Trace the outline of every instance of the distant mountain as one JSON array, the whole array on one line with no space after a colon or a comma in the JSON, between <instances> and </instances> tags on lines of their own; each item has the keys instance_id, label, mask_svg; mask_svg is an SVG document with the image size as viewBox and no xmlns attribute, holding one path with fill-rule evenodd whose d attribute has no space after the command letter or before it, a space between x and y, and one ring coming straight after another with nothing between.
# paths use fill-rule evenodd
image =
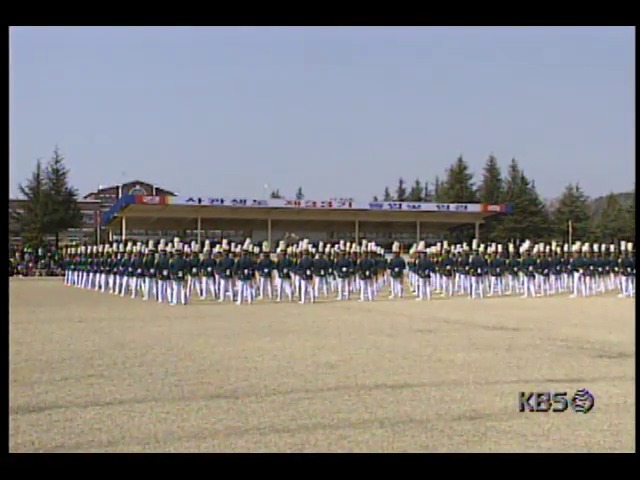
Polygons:
<instances>
[{"instance_id":1,"label":"distant mountain","mask_svg":"<svg viewBox=\"0 0 640 480\"><path fill-rule=\"evenodd\" d=\"M606 196L600 196L590 201L590 207L593 215L598 217L602 211L606 203ZM614 193L621 205L626 206L632 202L633 196L633 192ZM550 198L542 199L549 211L553 211L558 205L560 197Z\"/></svg>"},{"instance_id":2,"label":"distant mountain","mask_svg":"<svg viewBox=\"0 0 640 480\"><path fill-rule=\"evenodd\" d=\"M605 205L606 201L606 196L602 196L596 198L592 200L590 205L592 210L592 215L598 217L601 213ZM633 192L626 192L622 193L614 193L621 205L625 207L631 204L633 200Z\"/></svg>"}]
</instances>

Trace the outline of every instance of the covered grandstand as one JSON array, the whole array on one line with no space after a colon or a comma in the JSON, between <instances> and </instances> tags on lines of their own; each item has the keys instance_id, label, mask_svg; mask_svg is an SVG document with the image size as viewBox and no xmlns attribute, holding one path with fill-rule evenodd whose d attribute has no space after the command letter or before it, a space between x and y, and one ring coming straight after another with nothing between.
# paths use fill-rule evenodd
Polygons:
<instances>
[{"instance_id":1,"label":"covered grandstand","mask_svg":"<svg viewBox=\"0 0 640 480\"><path fill-rule=\"evenodd\" d=\"M358 240L364 238L377 241L381 246L395 238L412 242L445 232L450 229L462 225L474 225L476 238L480 238L480 226L489 216L512 213L510 205L421 203L411 202L357 202L350 200L331 200L327 201L171 196L124 195L103 215L102 224L108 229L110 240L118 239L125 240L136 231L176 232L199 242L212 237L211 231L221 236L226 232L237 232L239 237L248 236L255 242L266 240L271 244L288 236L295 235L315 241Z\"/></svg>"}]
</instances>

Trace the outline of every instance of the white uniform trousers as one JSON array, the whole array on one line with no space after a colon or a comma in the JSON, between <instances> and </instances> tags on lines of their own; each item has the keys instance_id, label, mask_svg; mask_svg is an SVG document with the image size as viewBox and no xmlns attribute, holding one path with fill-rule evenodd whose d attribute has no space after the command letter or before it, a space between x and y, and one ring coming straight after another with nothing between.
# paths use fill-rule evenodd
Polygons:
<instances>
[{"instance_id":1,"label":"white uniform trousers","mask_svg":"<svg viewBox=\"0 0 640 480\"><path fill-rule=\"evenodd\" d=\"M259 276L259 298L264 298L265 290L270 300L273 298L272 278L269 274L269 276Z\"/></svg>"},{"instance_id":2,"label":"white uniform trousers","mask_svg":"<svg viewBox=\"0 0 640 480\"><path fill-rule=\"evenodd\" d=\"M390 298L402 298L403 296L403 279L404 278L401 277L397 278L392 278L391 281L391 293Z\"/></svg>"},{"instance_id":3,"label":"white uniform trousers","mask_svg":"<svg viewBox=\"0 0 640 480\"><path fill-rule=\"evenodd\" d=\"M172 305L176 305L179 299L182 305L186 305L188 302L188 295L186 281L184 280L172 280L172 296L170 304Z\"/></svg>"},{"instance_id":4,"label":"white uniform trousers","mask_svg":"<svg viewBox=\"0 0 640 480\"><path fill-rule=\"evenodd\" d=\"M253 289L251 280L238 280L238 296L237 305L241 305L244 298L248 304L251 304L253 300Z\"/></svg>"},{"instance_id":5,"label":"white uniform trousers","mask_svg":"<svg viewBox=\"0 0 640 480\"><path fill-rule=\"evenodd\" d=\"M368 301L374 301L374 294L373 279L360 279L360 301L364 302L365 298L365 293Z\"/></svg>"},{"instance_id":6,"label":"white uniform trousers","mask_svg":"<svg viewBox=\"0 0 640 480\"><path fill-rule=\"evenodd\" d=\"M234 278L224 278L224 277L220 279L220 293L218 301L223 302L228 294L233 302L234 297Z\"/></svg>"},{"instance_id":7,"label":"white uniform trousers","mask_svg":"<svg viewBox=\"0 0 640 480\"><path fill-rule=\"evenodd\" d=\"M313 285L313 279L304 279L300 278L300 299L299 303L304 304L307 296L309 297L311 303L315 303L315 295Z\"/></svg>"},{"instance_id":8,"label":"white uniform trousers","mask_svg":"<svg viewBox=\"0 0 640 480\"><path fill-rule=\"evenodd\" d=\"M337 300L349 300L350 296L350 283L348 277L342 278L339 277L337 280Z\"/></svg>"}]
</instances>

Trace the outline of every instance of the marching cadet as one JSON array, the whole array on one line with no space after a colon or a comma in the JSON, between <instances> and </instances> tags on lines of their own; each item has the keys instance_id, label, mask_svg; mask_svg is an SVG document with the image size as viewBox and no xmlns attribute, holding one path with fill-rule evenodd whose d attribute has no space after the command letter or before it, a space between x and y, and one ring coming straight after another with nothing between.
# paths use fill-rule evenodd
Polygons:
<instances>
[{"instance_id":1,"label":"marching cadet","mask_svg":"<svg viewBox=\"0 0 640 480\"><path fill-rule=\"evenodd\" d=\"M251 240L247 238L242 249L242 257L235 263L235 268L238 279L238 296L237 305L241 305L243 298L246 298L248 304L251 304L253 295L252 287L252 283L255 273L255 264L250 256L251 246Z\"/></svg>"},{"instance_id":2,"label":"marching cadet","mask_svg":"<svg viewBox=\"0 0 640 480\"><path fill-rule=\"evenodd\" d=\"M468 298L472 299L477 297L484 298L483 277L487 268L487 263L483 257L484 245L477 245L477 240L473 238L472 247L472 256L469 261L468 266L468 274L471 285L470 286Z\"/></svg>"},{"instance_id":3,"label":"marching cadet","mask_svg":"<svg viewBox=\"0 0 640 480\"><path fill-rule=\"evenodd\" d=\"M328 261L324 256L324 246L323 242L319 242L317 255L313 262L313 270L315 283L314 288L314 294L315 298L319 297L320 286L322 286L323 292L325 299L328 295L328 283L327 278L329 271L330 265Z\"/></svg>"},{"instance_id":4,"label":"marching cadet","mask_svg":"<svg viewBox=\"0 0 640 480\"><path fill-rule=\"evenodd\" d=\"M143 287L145 278L144 267L144 259L143 257L144 253L141 242L134 248L134 255L132 263L134 274L131 280L131 299L135 298L139 290L142 290L142 294L144 298L144 292Z\"/></svg>"},{"instance_id":5,"label":"marching cadet","mask_svg":"<svg viewBox=\"0 0 640 480\"><path fill-rule=\"evenodd\" d=\"M109 252L108 251L109 245L105 244L98 247L98 253L99 257L98 264L98 280L96 286L96 291L101 291L99 292L104 293L106 289L106 277L108 257Z\"/></svg>"},{"instance_id":6,"label":"marching cadet","mask_svg":"<svg viewBox=\"0 0 640 480\"><path fill-rule=\"evenodd\" d=\"M115 286L114 295L121 295L122 287L125 283L126 263L128 263L128 259L126 257L125 247L123 243L118 244L118 258L116 263L117 269L115 280Z\"/></svg>"},{"instance_id":7,"label":"marching cadet","mask_svg":"<svg viewBox=\"0 0 640 480\"><path fill-rule=\"evenodd\" d=\"M327 278L329 285L329 292L334 295L336 291L336 274L335 269L336 255L338 244L337 244L330 248L327 256L328 268L328 273Z\"/></svg>"},{"instance_id":8,"label":"marching cadet","mask_svg":"<svg viewBox=\"0 0 640 480\"><path fill-rule=\"evenodd\" d=\"M441 250L441 244L437 244L428 249L428 257L431 263L429 273L429 284L430 290L429 295L429 299L431 299L431 295L436 292L441 283L438 279L438 268Z\"/></svg>"},{"instance_id":9,"label":"marching cadet","mask_svg":"<svg viewBox=\"0 0 640 480\"><path fill-rule=\"evenodd\" d=\"M112 246L111 257L109 264L109 294L116 294L118 281L119 266L121 258L121 254L119 252L119 244L115 241Z\"/></svg>"},{"instance_id":10,"label":"marching cadet","mask_svg":"<svg viewBox=\"0 0 640 480\"><path fill-rule=\"evenodd\" d=\"M94 245L94 278L93 282L92 287L94 291L100 291L100 284L102 271L103 251L103 245Z\"/></svg>"},{"instance_id":11,"label":"marching cadet","mask_svg":"<svg viewBox=\"0 0 640 480\"><path fill-rule=\"evenodd\" d=\"M286 247L285 242L280 242L278 249L279 258L276 264L277 278L277 297L276 301L279 302L282 300L283 289L289 298L289 301L293 301L292 281L291 274L292 270L294 267L293 261L288 256L291 252L290 247Z\"/></svg>"},{"instance_id":12,"label":"marching cadet","mask_svg":"<svg viewBox=\"0 0 640 480\"><path fill-rule=\"evenodd\" d=\"M606 292L605 285L605 261L604 256L606 253L606 245L602 244L599 247L598 244L594 244L594 260L593 258L595 272L595 276L594 280L593 291L594 295L599 293L603 294Z\"/></svg>"},{"instance_id":13,"label":"marching cadet","mask_svg":"<svg viewBox=\"0 0 640 480\"><path fill-rule=\"evenodd\" d=\"M370 248L363 248L363 256L357 265L357 271L359 275L360 283L360 302L364 302L366 291L368 301L373 301L374 299L373 280L375 268L375 264L370 255Z\"/></svg>"},{"instance_id":14,"label":"marching cadet","mask_svg":"<svg viewBox=\"0 0 640 480\"><path fill-rule=\"evenodd\" d=\"M199 259L194 253L195 241L190 244L184 244L183 256L186 266L185 282L187 295L187 299L190 299L194 286L196 286L199 281Z\"/></svg>"},{"instance_id":15,"label":"marching cadet","mask_svg":"<svg viewBox=\"0 0 640 480\"><path fill-rule=\"evenodd\" d=\"M563 293L573 291L573 273L571 269L571 259L572 261L571 253L573 247L566 243L563 249L563 257L561 261L562 266L563 278L562 289Z\"/></svg>"},{"instance_id":16,"label":"marching cadet","mask_svg":"<svg viewBox=\"0 0 640 480\"><path fill-rule=\"evenodd\" d=\"M620 270L618 261L618 257L616 251L616 246L613 242L609 247L609 257L607 260L607 266L609 274L609 290L613 290L617 288L621 291L621 285L619 282L619 276Z\"/></svg>"},{"instance_id":17,"label":"marching cadet","mask_svg":"<svg viewBox=\"0 0 640 480\"><path fill-rule=\"evenodd\" d=\"M261 257L257 265L257 268L259 276L259 299L263 299L266 290L269 300L273 300L273 290L272 286L273 282L273 272L275 265L271 258L270 253L269 243L265 241L262 245L262 252Z\"/></svg>"},{"instance_id":18,"label":"marching cadet","mask_svg":"<svg viewBox=\"0 0 640 480\"><path fill-rule=\"evenodd\" d=\"M552 257L550 263L551 280L550 281L550 292L552 296L563 291L562 284L563 280L562 279L563 274L561 252L562 254L562 249L559 245L555 245L555 242L552 242ZM565 244L565 246L569 246Z\"/></svg>"},{"instance_id":19,"label":"marching cadet","mask_svg":"<svg viewBox=\"0 0 640 480\"><path fill-rule=\"evenodd\" d=\"M536 271L536 260L531 256L529 251L530 245L528 239L521 248L522 261L521 268L523 273L524 279L523 285L524 289L524 293L521 298L536 297L535 279ZM537 252L538 246L537 244L533 246L533 250L534 256Z\"/></svg>"},{"instance_id":20,"label":"marching cadet","mask_svg":"<svg viewBox=\"0 0 640 480\"><path fill-rule=\"evenodd\" d=\"M387 262L384 257L384 249L381 247L377 247L374 253L375 270L374 285L374 294L377 298L379 291L383 289L386 283L386 276Z\"/></svg>"},{"instance_id":21,"label":"marching cadet","mask_svg":"<svg viewBox=\"0 0 640 480\"><path fill-rule=\"evenodd\" d=\"M450 297L453 296L455 268L456 267L454 259L450 255L451 251L447 242L443 242L443 256L439 263L439 267L441 278L442 296L446 295Z\"/></svg>"},{"instance_id":22,"label":"marching cadet","mask_svg":"<svg viewBox=\"0 0 640 480\"><path fill-rule=\"evenodd\" d=\"M426 286L427 275L426 264L426 247L424 241L420 241L416 247L415 252L417 256L414 267L415 281L415 291L417 298L414 300L419 301L423 300Z\"/></svg>"},{"instance_id":23,"label":"marching cadet","mask_svg":"<svg viewBox=\"0 0 640 480\"><path fill-rule=\"evenodd\" d=\"M347 256L343 250L339 246L338 255L338 259L336 262L335 266L337 278L337 300L349 300L350 296L350 291L349 280L353 267L351 259Z\"/></svg>"},{"instance_id":24,"label":"marching cadet","mask_svg":"<svg viewBox=\"0 0 640 480\"><path fill-rule=\"evenodd\" d=\"M521 259L516 256L515 246L512 242L508 244L509 255L510 257L507 266L509 278L507 295L510 295L514 293L519 296L521 288L521 275L522 263Z\"/></svg>"},{"instance_id":25,"label":"marching cadet","mask_svg":"<svg viewBox=\"0 0 640 480\"><path fill-rule=\"evenodd\" d=\"M93 245L89 247L89 264L88 273L89 273L87 285L87 289L95 291L95 287L97 283L98 260L97 249L97 245Z\"/></svg>"},{"instance_id":26,"label":"marching cadet","mask_svg":"<svg viewBox=\"0 0 640 480\"><path fill-rule=\"evenodd\" d=\"M229 295L232 302L234 299L234 288L233 281L234 283L235 260L231 256L231 248L227 242L223 241L222 250L223 248L223 258L218 262L217 267L218 267L217 272L220 279L220 286L218 302L224 302L225 296Z\"/></svg>"},{"instance_id":27,"label":"marching cadet","mask_svg":"<svg viewBox=\"0 0 640 480\"><path fill-rule=\"evenodd\" d=\"M584 244L590 246L585 253L584 251L584 272L583 272L586 296L590 296L594 293L594 283L596 271L595 261L593 255L594 249L596 248L596 244L591 245L589 244Z\"/></svg>"},{"instance_id":28,"label":"marching cadet","mask_svg":"<svg viewBox=\"0 0 640 480\"><path fill-rule=\"evenodd\" d=\"M403 285L404 273L406 269L406 263L400 255L400 245L397 241L392 243L392 252L393 256L389 264L389 267L391 279L391 293L389 297L390 299L403 297Z\"/></svg>"},{"instance_id":29,"label":"marching cadet","mask_svg":"<svg viewBox=\"0 0 640 480\"><path fill-rule=\"evenodd\" d=\"M494 244L489 252L489 259L488 264L489 272L491 277L490 282L489 291L487 296L492 296L496 291L499 296L503 296L503 277L506 265L503 256L502 244ZM495 253L497 250L497 256Z\"/></svg>"},{"instance_id":30,"label":"marching cadet","mask_svg":"<svg viewBox=\"0 0 640 480\"><path fill-rule=\"evenodd\" d=\"M64 285L68 287L71 283L70 277L71 269L70 256L71 258L71 247L64 247L63 250L64 260L63 258L64 280ZM12 266L10 273L15 273L17 268L14 264L14 260L15 259L11 258Z\"/></svg>"},{"instance_id":31,"label":"marching cadet","mask_svg":"<svg viewBox=\"0 0 640 480\"><path fill-rule=\"evenodd\" d=\"M414 243L409 249L409 261L407 265L409 272L409 288L414 295L418 295L418 244Z\"/></svg>"},{"instance_id":32,"label":"marching cadet","mask_svg":"<svg viewBox=\"0 0 640 480\"><path fill-rule=\"evenodd\" d=\"M81 288L82 284L83 268L83 258L84 252L83 254L84 247L81 245L79 245L76 250L74 265L75 269L74 282L74 287Z\"/></svg>"},{"instance_id":33,"label":"marching cadet","mask_svg":"<svg viewBox=\"0 0 640 480\"><path fill-rule=\"evenodd\" d=\"M95 257L93 247L92 245L87 246L86 267L86 273L85 280L83 283L83 288L88 289L93 289L93 284L95 276Z\"/></svg>"},{"instance_id":34,"label":"marching cadet","mask_svg":"<svg viewBox=\"0 0 640 480\"><path fill-rule=\"evenodd\" d=\"M630 298L635 296L635 287L634 283L635 277L635 256L631 256L633 249L633 244L630 242L621 242L621 251L622 255L621 262L622 286L621 292L618 296L622 298L626 297Z\"/></svg>"},{"instance_id":35,"label":"marching cadet","mask_svg":"<svg viewBox=\"0 0 640 480\"><path fill-rule=\"evenodd\" d=\"M552 258L551 253L551 247L547 245L541 244L538 250L537 269L536 275L539 280L537 291L539 292L538 296L550 295L550 282L551 262Z\"/></svg>"},{"instance_id":36,"label":"marching cadet","mask_svg":"<svg viewBox=\"0 0 640 480\"><path fill-rule=\"evenodd\" d=\"M119 273L120 279L120 290L118 293L122 297L124 297L129 283L129 278L133 275L133 270L131 264L132 243L131 245L130 241L124 249L124 254L123 258L120 263L120 269Z\"/></svg>"},{"instance_id":37,"label":"marching cadet","mask_svg":"<svg viewBox=\"0 0 640 480\"><path fill-rule=\"evenodd\" d=\"M570 296L570 298L576 298L579 290L581 291L583 296L586 296L586 290L583 275L585 264L584 257L581 255L584 249L585 254L588 247L587 243L583 248L580 242L577 242L573 247L573 257L570 263L570 269L573 280L573 292Z\"/></svg>"},{"instance_id":38,"label":"marching cadet","mask_svg":"<svg viewBox=\"0 0 640 480\"><path fill-rule=\"evenodd\" d=\"M84 278L82 284L82 289L91 289L91 280L93 280L92 272L93 266L93 246L87 245L85 251L84 274Z\"/></svg>"},{"instance_id":39,"label":"marching cadet","mask_svg":"<svg viewBox=\"0 0 640 480\"><path fill-rule=\"evenodd\" d=\"M458 294L462 295L467 294L470 290L468 282L469 261L470 261L468 246L465 241L461 249L458 254L456 268L456 284L454 288Z\"/></svg>"},{"instance_id":40,"label":"marching cadet","mask_svg":"<svg viewBox=\"0 0 640 480\"><path fill-rule=\"evenodd\" d=\"M606 289L607 291L611 291L615 289L615 280L613 271L614 263L611 258L615 258L615 246L616 245L612 244L607 245L607 250L605 254L603 254L604 273Z\"/></svg>"},{"instance_id":41,"label":"marching cadet","mask_svg":"<svg viewBox=\"0 0 640 480\"><path fill-rule=\"evenodd\" d=\"M156 262L156 255L154 241L150 240L148 243L147 249L143 259L143 271L144 275L143 284L143 300L148 301L151 295L156 301L158 297L158 289L155 266Z\"/></svg>"},{"instance_id":42,"label":"marching cadet","mask_svg":"<svg viewBox=\"0 0 640 480\"><path fill-rule=\"evenodd\" d=\"M315 303L315 298L313 284L313 274L314 262L309 254L310 252L309 246L305 238L302 245L302 257L297 266L297 271L300 278L300 304L304 304L308 293L310 300L311 303Z\"/></svg>"},{"instance_id":43,"label":"marching cadet","mask_svg":"<svg viewBox=\"0 0 640 480\"><path fill-rule=\"evenodd\" d=\"M203 257L199 265L201 281L201 293L200 300L206 300L207 294L210 293L213 300L217 299L216 298L215 277L216 261L212 256L211 241L206 239L203 250Z\"/></svg>"},{"instance_id":44,"label":"marching cadet","mask_svg":"<svg viewBox=\"0 0 640 480\"><path fill-rule=\"evenodd\" d=\"M361 282L358 273L358 265L360 261L360 250L356 242L351 243L351 256L350 258L352 267L349 273L349 285L350 293L354 295L358 294L360 290L361 286Z\"/></svg>"},{"instance_id":45,"label":"marching cadet","mask_svg":"<svg viewBox=\"0 0 640 480\"><path fill-rule=\"evenodd\" d=\"M86 258L85 251L86 247L83 245L79 247L80 253L76 263L76 268L78 281L76 283L76 288L84 288L84 284L86 272Z\"/></svg>"},{"instance_id":46,"label":"marching cadet","mask_svg":"<svg viewBox=\"0 0 640 480\"><path fill-rule=\"evenodd\" d=\"M188 265L184 257L185 246L180 241L176 242L174 241L174 247L175 257L170 261L169 270L172 286L172 297L170 303L173 306L177 305L179 298L182 305L186 305L188 302L188 294L186 286L186 278L188 271Z\"/></svg>"},{"instance_id":47,"label":"marching cadet","mask_svg":"<svg viewBox=\"0 0 640 480\"><path fill-rule=\"evenodd\" d=\"M170 245L165 244L164 240L160 240L159 247L159 255L155 263L155 268L158 287L157 290L157 300L159 304L166 300L169 304L173 298L173 294L171 286L171 280L170 269L171 263L169 253Z\"/></svg>"},{"instance_id":48,"label":"marching cadet","mask_svg":"<svg viewBox=\"0 0 640 480\"><path fill-rule=\"evenodd\" d=\"M426 249L424 241L420 241L417 248L417 252L419 256L416 264L417 286L417 296L416 301L423 301L426 293L427 300L431 300L431 289L429 281L432 273L435 269L435 267L432 261L427 255L429 253Z\"/></svg>"}]
</instances>

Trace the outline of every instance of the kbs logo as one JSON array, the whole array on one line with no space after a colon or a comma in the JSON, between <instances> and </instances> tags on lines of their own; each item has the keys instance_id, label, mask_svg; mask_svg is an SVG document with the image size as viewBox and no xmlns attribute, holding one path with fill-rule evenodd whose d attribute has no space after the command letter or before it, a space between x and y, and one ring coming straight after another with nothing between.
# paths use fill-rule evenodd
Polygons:
<instances>
[{"instance_id":1,"label":"kbs logo","mask_svg":"<svg viewBox=\"0 0 640 480\"><path fill-rule=\"evenodd\" d=\"M586 389L579 389L569 400L567 392L519 392L519 412L565 412L569 406L577 413L588 413L593 409L595 402L593 394Z\"/></svg>"}]
</instances>

